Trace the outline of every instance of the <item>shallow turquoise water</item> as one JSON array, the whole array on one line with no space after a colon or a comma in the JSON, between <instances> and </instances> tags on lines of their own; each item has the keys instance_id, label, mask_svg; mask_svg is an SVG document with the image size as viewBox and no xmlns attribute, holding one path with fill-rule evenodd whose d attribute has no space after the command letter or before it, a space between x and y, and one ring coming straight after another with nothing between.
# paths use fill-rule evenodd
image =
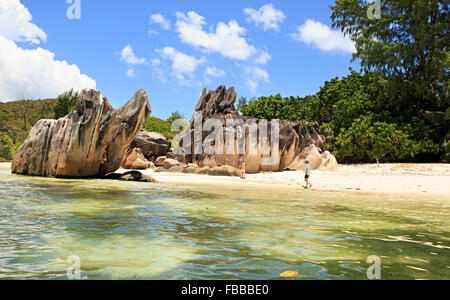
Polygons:
<instances>
[{"instance_id":1,"label":"shallow turquoise water","mask_svg":"<svg viewBox=\"0 0 450 300\"><path fill-rule=\"evenodd\" d=\"M381 257L381 279L450 279L450 197L418 197L321 192L298 190L279 190L272 188L243 188L232 186L184 186L97 180L61 180L10 175L7 165L0 165L0 279L67 279L68 256L80 257L82 279L279 279L281 273L287 270L298 271L297 279L367 279L367 257L373 255Z\"/></svg>"}]
</instances>

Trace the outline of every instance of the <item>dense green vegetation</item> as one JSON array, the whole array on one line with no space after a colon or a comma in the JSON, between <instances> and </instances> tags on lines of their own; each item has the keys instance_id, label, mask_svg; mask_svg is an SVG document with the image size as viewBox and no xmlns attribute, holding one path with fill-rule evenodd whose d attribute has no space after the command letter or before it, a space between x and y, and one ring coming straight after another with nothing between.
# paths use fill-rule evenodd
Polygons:
<instances>
[{"instance_id":1,"label":"dense green vegetation","mask_svg":"<svg viewBox=\"0 0 450 300\"><path fill-rule=\"evenodd\" d=\"M68 91L63 93L58 96L57 101L54 107L53 106L54 115L54 119L59 119L67 115L74 110L77 100L79 93L72 89Z\"/></svg>"},{"instance_id":2,"label":"dense green vegetation","mask_svg":"<svg viewBox=\"0 0 450 300\"><path fill-rule=\"evenodd\" d=\"M29 131L38 120L53 118L53 108L56 102L56 99L47 99L45 100L26 100L4 103L0 103L0 160L11 160L17 148L21 145L28 135Z\"/></svg>"},{"instance_id":3,"label":"dense green vegetation","mask_svg":"<svg viewBox=\"0 0 450 300\"><path fill-rule=\"evenodd\" d=\"M41 119L58 119L65 116L73 110L76 104L78 93L72 89L59 95L57 99L33 100L24 100L5 103L0 103L0 160L11 160L19 146L23 143L28 136L30 129Z\"/></svg>"},{"instance_id":4,"label":"dense green vegetation","mask_svg":"<svg viewBox=\"0 0 450 300\"><path fill-rule=\"evenodd\" d=\"M372 162L377 159L384 162L421 161L449 161L450 135L449 82L450 56L448 52L449 38L449 16L448 1L431 0L427 1L384 0L380 21L367 18L367 5L365 1L353 0L337 0L332 9L333 26L348 34L356 44L357 51L352 58L361 62L363 70L359 72L351 71L349 75L340 79L335 78L325 83L318 93L313 96L284 98L280 95L258 98L247 103L244 98L239 100L238 109L242 114L258 118L300 121L318 121L323 127L334 130L334 136L328 147L341 162Z\"/></svg>"},{"instance_id":5,"label":"dense green vegetation","mask_svg":"<svg viewBox=\"0 0 450 300\"><path fill-rule=\"evenodd\" d=\"M171 115L167 120L165 120L152 116L147 119L145 124L144 125L144 129L151 132L157 132L162 134L168 138L171 139L176 136L179 132L180 131L172 131L172 124L175 120L180 119L184 118L183 117L178 111L174 111Z\"/></svg>"}]
</instances>

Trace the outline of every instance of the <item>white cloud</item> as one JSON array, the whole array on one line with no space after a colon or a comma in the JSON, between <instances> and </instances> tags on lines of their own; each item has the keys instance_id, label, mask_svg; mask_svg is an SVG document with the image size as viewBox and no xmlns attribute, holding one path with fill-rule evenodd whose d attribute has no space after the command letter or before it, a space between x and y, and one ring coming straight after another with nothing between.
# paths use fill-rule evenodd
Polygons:
<instances>
[{"instance_id":1,"label":"white cloud","mask_svg":"<svg viewBox=\"0 0 450 300\"><path fill-rule=\"evenodd\" d=\"M169 21L164 18L165 17L160 14L153 14L150 18L150 24L159 24L163 30L169 30L171 26Z\"/></svg>"},{"instance_id":2,"label":"white cloud","mask_svg":"<svg viewBox=\"0 0 450 300\"><path fill-rule=\"evenodd\" d=\"M136 76L135 71L133 68L129 68L126 73L126 76L129 77L134 77Z\"/></svg>"},{"instance_id":3,"label":"white cloud","mask_svg":"<svg viewBox=\"0 0 450 300\"><path fill-rule=\"evenodd\" d=\"M173 48L169 47L166 47L161 50L158 50L163 58L169 59L172 63L172 70L178 74L187 74L192 73L196 71L199 65L205 62L205 58L198 59L193 56L188 55Z\"/></svg>"},{"instance_id":4,"label":"white cloud","mask_svg":"<svg viewBox=\"0 0 450 300\"><path fill-rule=\"evenodd\" d=\"M161 64L161 60L159 58L155 58L151 60L151 65L153 66L157 66Z\"/></svg>"},{"instance_id":5,"label":"white cloud","mask_svg":"<svg viewBox=\"0 0 450 300\"><path fill-rule=\"evenodd\" d=\"M224 77L226 74L224 70L216 68L215 66L212 67L208 66L205 71L205 75L207 76L216 77Z\"/></svg>"},{"instance_id":6,"label":"white cloud","mask_svg":"<svg viewBox=\"0 0 450 300\"><path fill-rule=\"evenodd\" d=\"M155 51L160 54L162 58L170 62L170 68L171 74L183 84L189 86L202 84L194 81L194 74L197 70L200 65L206 63L206 59L204 57L200 58L195 58L195 57L179 51L171 47L166 47ZM165 66L160 66L156 70L160 78L166 78L165 73L162 68ZM154 66L159 66L162 62L158 60L153 60L152 62Z\"/></svg>"},{"instance_id":7,"label":"white cloud","mask_svg":"<svg viewBox=\"0 0 450 300\"><path fill-rule=\"evenodd\" d=\"M274 8L273 4L268 4L263 6L258 10L253 9L249 8L244 9L244 13L248 16L247 19L248 22L254 22L258 26L262 26L264 31L273 30L279 30L279 25L286 19L286 15L280 10Z\"/></svg>"},{"instance_id":8,"label":"white cloud","mask_svg":"<svg viewBox=\"0 0 450 300\"><path fill-rule=\"evenodd\" d=\"M179 34L180 39L184 42L188 44L201 49L207 52L216 52L228 58L242 60L246 60L255 54L256 50L254 46L248 44L244 37L246 30L240 26L234 19L227 24L222 22L218 23L215 33L212 27L209 28L209 32L203 30L203 26L207 25L203 17L195 12L191 11L186 14L178 12L176 15L177 17L176 30Z\"/></svg>"},{"instance_id":9,"label":"white cloud","mask_svg":"<svg viewBox=\"0 0 450 300\"><path fill-rule=\"evenodd\" d=\"M253 93L254 93L261 83L270 81L269 80L269 75L266 70L256 66L252 67L245 67L244 70L245 73L247 78L246 77L245 83L248 89Z\"/></svg>"},{"instance_id":10,"label":"white cloud","mask_svg":"<svg viewBox=\"0 0 450 300\"><path fill-rule=\"evenodd\" d=\"M130 65L146 64L146 59L144 58L137 58L131 46L130 45L126 45L122 50L120 54L120 60Z\"/></svg>"},{"instance_id":11,"label":"white cloud","mask_svg":"<svg viewBox=\"0 0 450 300\"><path fill-rule=\"evenodd\" d=\"M272 56L266 51L262 52L261 52L257 58L255 60L256 63L259 64L266 64L271 60Z\"/></svg>"},{"instance_id":12,"label":"white cloud","mask_svg":"<svg viewBox=\"0 0 450 300\"><path fill-rule=\"evenodd\" d=\"M148 32L150 35L158 35L159 34L158 31L151 29L149 29Z\"/></svg>"},{"instance_id":13,"label":"white cloud","mask_svg":"<svg viewBox=\"0 0 450 300\"><path fill-rule=\"evenodd\" d=\"M356 52L355 45L353 41L347 36L346 36L341 32L337 30L333 30L328 26L320 22L308 19L305 23L297 28L297 32L291 35L294 40L300 41L313 46L323 51L334 51L346 53L352 53Z\"/></svg>"},{"instance_id":14,"label":"white cloud","mask_svg":"<svg viewBox=\"0 0 450 300\"><path fill-rule=\"evenodd\" d=\"M24 49L18 46L15 42L25 42L33 44L38 44L46 41L47 37L46 33L36 25L32 23L32 17L28 9L18 0L0 0L0 100L4 101L17 100L25 97L31 99L55 97L59 94L72 88L76 90L81 90L85 88L96 88L96 81L81 73L77 65L70 65L65 61L55 60L55 54L47 50L41 48L33 49Z\"/></svg>"},{"instance_id":15,"label":"white cloud","mask_svg":"<svg viewBox=\"0 0 450 300\"><path fill-rule=\"evenodd\" d=\"M47 37L46 33L36 25L32 23L32 17L28 9L18 0L0 0L0 34L10 40L18 42L29 42L34 44L38 44L42 41L45 42Z\"/></svg>"},{"instance_id":16,"label":"white cloud","mask_svg":"<svg viewBox=\"0 0 450 300\"><path fill-rule=\"evenodd\" d=\"M26 50L18 46L12 41L0 35L0 99L3 101L16 100L24 97L28 97L33 99L42 98L55 97L59 94L72 88L76 90L81 90L85 88L96 88L96 82L92 79L80 72L79 68L75 65L70 65L65 61L54 60L55 54L47 50L40 48L30 50Z\"/></svg>"}]
</instances>

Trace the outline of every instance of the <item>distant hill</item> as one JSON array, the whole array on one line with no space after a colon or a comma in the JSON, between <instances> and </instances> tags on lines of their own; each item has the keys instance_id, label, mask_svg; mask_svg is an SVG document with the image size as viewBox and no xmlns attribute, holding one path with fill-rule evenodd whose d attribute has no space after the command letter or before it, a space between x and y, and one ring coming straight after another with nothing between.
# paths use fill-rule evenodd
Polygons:
<instances>
[{"instance_id":1,"label":"distant hill","mask_svg":"<svg viewBox=\"0 0 450 300\"><path fill-rule=\"evenodd\" d=\"M15 101L4 103L0 102L0 160L11 160L16 149L21 145L28 135L31 128L41 119L52 119L54 115L53 108L57 100L55 99L45 99L43 100L29 100Z\"/></svg>"}]
</instances>

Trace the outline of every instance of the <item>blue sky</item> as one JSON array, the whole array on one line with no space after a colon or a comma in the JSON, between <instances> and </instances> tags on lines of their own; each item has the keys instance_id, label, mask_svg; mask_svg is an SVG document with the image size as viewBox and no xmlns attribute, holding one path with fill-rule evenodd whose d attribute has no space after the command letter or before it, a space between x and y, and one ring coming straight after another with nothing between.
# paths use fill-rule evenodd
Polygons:
<instances>
[{"instance_id":1,"label":"blue sky","mask_svg":"<svg viewBox=\"0 0 450 300\"><path fill-rule=\"evenodd\" d=\"M14 55L0 49L0 75L16 72L12 65L8 70L8 57L17 57L24 64L19 76L30 78L23 82L13 81L18 76L0 80L0 100L5 101L24 96L31 98L55 97L55 93L73 83L75 88L86 86L99 88L115 107L122 105L133 95L138 87L147 90L154 115L165 118L176 109L189 118L203 87L214 89L221 84L235 87L239 96L250 97L280 93L285 96L314 94L324 82L334 77L348 74L349 67L359 70L358 63L350 64L352 49L351 41L331 29L330 8L334 1L220 1L180 0L154 1L132 0L127 1L81 0L81 19L69 20L65 12L70 5L64 0L0 0L9 3L16 2L27 10L32 18L24 24L15 24L20 30L0 29L0 35L6 37L3 41ZM10 4L9 13L0 12L0 24L13 17L11 11L18 14L16 20L22 20L23 9L17 9ZM20 59L21 55L32 55L24 49L36 52L36 59ZM45 53L54 54L54 58L36 51L40 46ZM35 64L35 69L43 68L40 74L31 70ZM59 84L48 84L54 80Z\"/></svg>"}]
</instances>

